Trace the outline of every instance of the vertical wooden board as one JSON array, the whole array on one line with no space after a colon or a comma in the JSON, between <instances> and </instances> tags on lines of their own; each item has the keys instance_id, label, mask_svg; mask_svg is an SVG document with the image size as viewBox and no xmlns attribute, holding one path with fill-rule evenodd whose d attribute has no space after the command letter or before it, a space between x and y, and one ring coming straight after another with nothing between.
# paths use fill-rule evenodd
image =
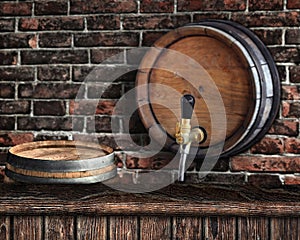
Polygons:
<instances>
[{"instance_id":1,"label":"vertical wooden board","mask_svg":"<svg viewBox=\"0 0 300 240\"><path fill-rule=\"evenodd\" d=\"M6 216L0 216L0 239L3 240L1 239L5 240L9 240L10 238L10 217Z\"/></svg>"},{"instance_id":2,"label":"vertical wooden board","mask_svg":"<svg viewBox=\"0 0 300 240\"><path fill-rule=\"evenodd\" d=\"M15 216L13 219L13 224L14 228L13 232L14 236L14 239L23 240L29 240L27 239L34 240L41 240L42 238L43 224L43 217L41 216Z\"/></svg>"},{"instance_id":3,"label":"vertical wooden board","mask_svg":"<svg viewBox=\"0 0 300 240\"><path fill-rule=\"evenodd\" d=\"M138 238L138 218L134 216L110 216L109 219L109 225L110 229L109 230L110 240L118 240L122 239L127 240L137 240Z\"/></svg>"},{"instance_id":4,"label":"vertical wooden board","mask_svg":"<svg viewBox=\"0 0 300 240\"><path fill-rule=\"evenodd\" d=\"M77 240L84 240L91 239L106 240L107 238L107 219L106 217L88 216L78 216L77 219Z\"/></svg>"},{"instance_id":5,"label":"vertical wooden board","mask_svg":"<svg viewBox=\"0 0 300 240\"><path fill-rule=\"evenodd\" d=\"M277 218L271 218L271 224L270 235L271 233L270 239L279 240L287 240L285 239L292 240L299 240L300 236L300 218L293 217L285 218L284 217L280 218L279 217Z\"/></svg>"},{"instance_id":6,"label":"vertical wooden board","mask_svg":"<svg viewBox=\"0 0 300 240\"><path fill-rule=\"evenodd\" d=\"M71 240L75 239L74 228L74 218L70 216L46 216L45 219L45 239L48 240Z\"/></svg>"},{"instance_id":7,"label":"vertical wooden board","mask_svg":"<svg viewBox=\"0 0 300 240\"><path fill-rule=\"evenodd\" d=\"M141 217L140 222L140 239L143 240L167 240L171 239L171 234L172 236L171 229L171 218L167 217L158 217L152 216L154 217Z\"/></svg>"},{"instance_id":8,"label":"vertical wooden board","mask_svg":"<svg viewBox=\"0 0 300 240\"><path fill-rule=\"evenodd\" d=\"M214 239L232 240L236 239L236 218L234 217L223 217L219 216L217 217L209 217L205 218L205 239L216 240Z\"/></svg>"},{"instance_id":9,"label":"vertical wooden board","mask_svg":"<svg viewBox=\"0 0 300 240\"><path fill-rule=\"evenodd\" d=\"M173 232L173 239L176 240L185 240L202 239L202 218L200 217L174 217L173 222L172 228Z\"/></svg>"},{"instance_id":10,"label":"vertical wooden board","mask_svg":"<svg viewBox=\"0 0 300 240\"><path fill-rule=\"evenodd\" d=\"M265 239L269 239L269 219L265 217L241 217L239 218L238 219L238 239L241 240L250 240Z\"/></svg>"}]
</instances>

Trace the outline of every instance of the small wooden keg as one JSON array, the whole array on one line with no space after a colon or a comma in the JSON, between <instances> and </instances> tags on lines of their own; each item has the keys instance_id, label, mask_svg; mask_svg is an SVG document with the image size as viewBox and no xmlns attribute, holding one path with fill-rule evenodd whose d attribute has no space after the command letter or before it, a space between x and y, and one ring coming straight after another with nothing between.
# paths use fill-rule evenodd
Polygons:
<instances>
[{"instance_id":1,"label":"small wooden keg","mask_svg":"<svg viewBox=\"0 0 300 240\"><path fill-rule=\"evenodd\" d=\"M113 149L107 146L90 143L74 141L40 141L38 142L25 143L13 147L9 150L6 168L6 175L11 179L22 182L50 184L51 183L60 183L65 184L78 183L82 184L100 182L111 178L115 176L117 171L115 163Z\"/></svg>"},{"instance_id":2,"label":"small wooden keg","mask_svg":"<svg viewBox=\"0 0 300 240\"><path fill-rule=\"evenodd\" d=\"M136 81L137 93L137 101L141 118L146 128L153 133L153 138L159 140L163 134L168 136L164 146L174 151L178 151L178 145L175 140L175 127L180 115L180 98L185 94L192 94L196 100L192 121L192 125L199 125L207 131L207 141L197 146L197 157L205 156L209 148L216 149L223 144L221 156L227 156L236 154L247 149L266 134L278 112L280 101L280 80L276 66L267 48L255 34L241 25L230 21L218 20L206 20L201 22L184 26L169 32L156 41L151 49L145 54L139 68ZM218 115L219 107L224 104L225 114L217 117L220 121L212 126L212 114ZM220 134L221 129L226 129L225 135ZM194 68L193 61L200 66ZM218 93L221 97L222 101L217 100ZM222 126L224 118L227 125ZM140 86L149 86L146 90ZM208 98L212 104L207 105ZM212 88L211 82L217 87ZM174 57L170 57L173 53Z\"/></svg>"}]
</instances>

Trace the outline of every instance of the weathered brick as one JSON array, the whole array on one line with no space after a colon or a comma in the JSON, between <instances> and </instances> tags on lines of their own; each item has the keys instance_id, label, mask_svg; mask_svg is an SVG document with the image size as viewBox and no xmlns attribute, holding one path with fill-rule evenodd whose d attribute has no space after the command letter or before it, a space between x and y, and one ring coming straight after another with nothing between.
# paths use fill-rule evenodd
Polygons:
<instances>
[{"instance_id":1,"label":"weathered brick","mask_svg":"<svg viewBox=\"0 0 300 240\"><path fill-rule=\"evenodd\" d=\"M282 99L285 100L300 100L300 86L289 86L291 85L285 86L285 85L281 87L282 91Z\"/></svg>"},{"instance_id":2,"label":"weathered brick","mask_svg":"<svg viewBox=\"0 0 300 240\"><path fill-rule=\"evenodd\" d=\"M108 133L112 132L111 119L111 117L103 116L97 116L93 117L89 117L87 120L87 130L89 133L98 132L104 132Z\"/></svg>"},{"instance_id":3,"label":"weathered brick","mask_svg":"<svg viewBox=\"0 0 300 240\"><path fill-rule=\"evenodd\" d=\"M129 46L133 47L138 46L139 42L139 33L122 32L110 33L104 33L101 32L97 33L88 33L76 34L74 38L74 45L78 47L87 47L106 46Z\"/></svg>"},{"instance_id":4,"label":"weathered brick","mask_svg":"<svg viewBox=\"0 0 300 240\"><path fill-rule=\"evenodd\" d=\"M86 100L74 101L70 101L70 108L69 113L73 115L73 114L78 115L92 115L96 114L103 115L112 115L115 106L117 102L116 100L100 100L100 102L97 98L97 100Z\"/></svg>"},{"instance_id":5,"label":"weathered brick","mask_svg":"<svg viewBox=\"0 0 300 240\"><path fill-rule=\"evenodd\" d=\"M0 134L0 146L12 146L17 145L28 142L32 142L34 139L33 133L3 133L5 134Z\"/></svg>"},{"instance_id":6,"label":"weathered brick","mask_svg":"<svg viewBox=\"0 0 300 240\"><path fill-rule=\"evenodd\" d=\"M237 185L243 184L245 180L245 176L244 174L236 173L229 173L211 172L207 174L206 174L187 172L185 176L185 183L189 184L200 184L198 183L225 185Z\"/></svg>"},{"instance_id":7,"label":"weathered brick","mask_svg":"<svg viewBox=\"0 0 300 240\"><path fill-rule=\"evenodd\" d=\"M275 120L269 131L269 134L283 135L290 136L298 136L299 134L299 122L290 120Z\"/></svg>"},{"instance_id":8,"label":"weathered brick","mask_svg":"<svg viewBox=\"0 0 300 240\"><path fill-rule=\"evenodd\" d=\"M89 74L93 71L94 67L82 66L74 66L72 69L72 80L75 82L83 82Z\"/></svg>"},{"instance_id":9,"label":"weathered brick","mask_svg":"<svg viewBox=\"0 0 300 240\"><path fill-rule=\"evenodd\" d=\"M281 82L285 82L286 80L287 75L287 71L285 66L277 66L277 69L279 74L279 78Z\"/></svg>"},{"instance_id":10,"label":"weathered brick","mask_svg":"<svg viewBox=\"0 0 300 240\"><path fill-rule=\"evenodd\" d=\"M287 8L292 9L299 9L300 7L300 2L297 0L287 0Z\"/></svg>"},{"instance_id":11,"label":"weathered brick","mask_svg":"<svg viewBox=\"0 0 300 240\"><path fill-rule=\"evenodd\" d=\"M244 0L213 0L215 1L207 0L200 1L198 0L178 0L178 11L191 11L210 10L214 11L217 10L219 11L224 10L228 11L245 10L246 8L246 1Z\"/></svg>"},{"instance_id":12,"label":"weathered brick","mask_svg":"<svg viewBox=\"0 0 300 240\"><path fill-rule=\"evenodd\" d=\"M298 176L284 176L284 184L287 185L300 185L300 176L296 175Z\"/></svg>"},{"instance_id":13,"label":"weathered brick","mask_svg":"<svg viewBox=\"0 0 300 240\"><path fill-rule=\"evenodd\" d=\"M69 67L59 66L54 66L48 65L46 66L38 67L37 70L37 79L41 81L66 81L70 80L70 69Z\"/></svg>"},{"instance_id":14,"label":"weathered brick","mask_svg":"<svg viewBox=\"0 0 300 240\"><path fill-rule=\"evenodd\" d=\"M3 81L33 81L34 79L34 68L30 67L26 67L18 66L19 67L0 68L0 80Z\"/></svg>"},{"instance_id":15,"label":"weathered brick","mask_svg":"<svg viewBox=\"0 0 300 240\"><path fill-rule=\"evenodd\" d=\"M0 128L2 131L5 130L14 130L15 124L15 119L16 118L12 117L1 116L0 127Z\"/></svg>"},{"instance_id":16,"label":"weathered brick","mask_svg":"<svg viewBox=\"0 0 300 240\"><path fill-rule=\"evenodd\" d=\"M134 0L124 0L120 1L108 0L104 0L100 1L96 0L89 0L91 1L87 2L84 0L71 0L70 3L70 10L71 14L79 14L100 13L132 13L137 12L137 2Z\"/></svg>"},{"instance_id":17,"label":"weathered brick","mask_svg":"<svg viewBox=\"0 0 300 240\"><path fill-rule=\"evenodd\" d=\"M296 29L287 29L285 37L285 40L286 44L300 44L300 29L298 28Z\"/></svg>"},{"instance_id":18,"label":"weathered brick","mask_svg":"<svg viewBox=\"0 0 300 240\"><path fill-rule=\"evenodd\" d=\"M300 118L300 102L291 102L293 103L287 102L286 101L282 103L282 113L283 117L294 118Z\"/></svg>"},{"instance_id":19,"label":"weathered brick","mask_svg":"<svg viewBox=\"0 0 300 240\"><path fill-rule=\"evenodd\" d=\"M34 115L39 116L45 115L58 116L62 116L66 114L66 105L64 101L35 101L33 107L33 109Z\"/></svg>"},{"instance_id":20,"label":"weathered brick","mask_svg":"<svg viewBox=\"0 0 300 240\"><path fill-rule=\"evenodd\" d=\"M285 62L300 63L300 48L294 47L273 47L269 48L271 53L273 56L275 61L278 62Z\"/></svg>"},{"instance_id":21,"label":"weathered brick","mask_svg":"<svg viewBox=\"0 0 300 240\"><path fill-rule=\"evenodd\" d=\"M86 50L56 50L58 51L52 50L37 50L35 51L22 51L21 54L21 60L22 64L27 64L31 65L38 64L63 64L68 63L73 64L88 63L88 54Z\"/></svg>"},{"instance_id":22,"label":"weathered brick","mask_svg":"<svg viewBox=\"0 0 300 240\"><path fill-rule=\"evenodd\" d=\"M72 41L72 34L68 33L43 33L39 34L39 46L42 47L71 47Z\"/></svg>"},{"instance_id":23,"label":"weathered brick","mask_svg":"<svg viewBox=\"0 0 300 240\"><path fill-rule=\"evenodd\" d=\"M14 100L16 101L0 101L0 113L3 114L14 114L23 113L25 114L30 112L30 102L28 101L20 101Z\"/></svg>"},{"instance_id":24,"label":"weathered brick","mask_svg":"<svg viewBox=\"0 0 300 240\"><path fill-rule=\"evenodd\" d=\"M252 147L251 148L251 153L270 154L279 154L284 152L284 147L281 139L276 138L264 137L261 141L257 143Z\"/></svg>"},{"instance_id":25,"label":"weathered brick","mask_svg":"<svg viewBox=\"0 0 300 240\"><path fill-rule=\"evenodd\" d=\"M156 41L161 37L167 33L166 31L157 32L147 31L145 32L143 32L142 45L143 46L149 46L149 47L153 45L155 42Z\"/></svg>"},{"instance_id":26,"label":"weathered brick","mask_svg":"<svg viewBox=\"0 0 300 240\"><path fill-rule=\"evenodd\" d=\"M116 49L92 49L91 52L91 59L92 63L124 63L124 53L122 50Z\"/></svg>"},{"instance_id":27,"label":"weathered brick","mask_svg":"<svg viewBox=\"0 0 300 240\"><path fill-rule=\"evenodd\" d=\"M36 1L34 7L34 11L35 15L66 15L68 11L68 4L66 0L54 1L50 0L52 1Z\"/></svg>"},{"instance_id":28,"label":"weathered brick","mask_svg":"<svg viewBox=\"0 0 300 240\"><path fill-rule=\"evenodd\" d=\"M30 16L32 13L32 2L1 2L0 5L0 15L3 16Z\"/></svg>"},{"instance_id":29,"label":"weathered brick","mask_svg":"<svg viewBox=\"0 0 300 240\"><path fill-rule=\"evenodd\" d=\"M0 65L16 65L17 63L17 54L18 56L17 52L13 51L14 52L2 52L4 51L0 52Z\"/></svg>"},{"instance_id":30,"label":"weathered brick","mask_svg":"<svg viewBox=\"0 0 300 240\"><path fill-rule=\"evenodd\" d=\"M294 26L299 26L300 22L300 13L295 11L293 12L281 12L279 13L275 11L274 12L270 11L266 11L268 12L260 12L238 13L232 13L232 17L231 20L234 21L238 22L247 27L273 27Z\"/></svg>"},{"instance_id":31,"label":"weathered brick","mask_svg":"<svg viewBox=\"0 0 300 240\"><path fill-rule=\"evenodd\" d=\"M300 170L300 157L294 156L296 157L288 156L280 156L276 157L270 156L235 156L231 158L231 169L234 171L239 171L262 172L299 172Z\"/></svg>"},{"instance_id":32,"label":"weathered brick","mask_svg":"<svg viewBox=\"0 0 300 240\"><path fill-rule=\"evenodd\" d=\"M172 13L174 10L174 0L163 0L159 1L155 0L141 0L140 7L140 11L143 13Z\"/></svg>"},{"instance_id":33,"label":"weathered brick","mask_svg":"<svg viewBox=\"0 0 300 240\"><path fill-rule=\"evenodd\" d=\"M288 153L300 154L300 139L298 138L287 138L284 140L285 144L285 151Z\"/></svg>"},{"instance_id":34,"label":"weathered brick","mask_svg":"<svg viewBox=\"0 0 300 240\"><path fill-rule=\"evenodd\" d=\"M256 30L254 31L257 36L267 45L277 45L282 44L282 30L280 29L273 29L271 30Z\"/></svg>"},{"instance_id":35,"label":"weathered brick","mask_svg":"<svg viewBox=\"0 0 300 240\"><path fill-rule=\"evenodd\" d=\"M20 130L34 130L38 131L40 130L65 131L70 131L74 129L78 131L83 129L83 119L78 117L74 118L68 117L17 117L17 129Z\"/></svg>"},{"instance_id":36,"label":"weathered brick","mask_svg":"<svg viewBox=\"0 0 300 240\"><path fill-rule=\"evenodd\" d=\"M80 85L72 84L38 84L34 86L30 84L20 84L18 90L18 96L22 98L31 98L52 99L74 99L76 96L80 87Z\"/></svg>"},{"instance_id":37,"label":"weathered brick","mask_svg":"<svg viewBox=\"0 0 300 240\"><path fill-rule=\"evenodd\" d=\"M267 0L263 1L255 0L249 0L249 9L250 11L261 10L282 10L283 8L283 0Z\"/></svg>"},{"instance_id":38,"label":"weathered brick","mask_svg":"<svg viewBox=\"0 0 300 240\"><path fill-rule=\"evenodd\" d=\"M20 31L41 31L62 30L83 30L84 28L84 19L80 17L50 17L46 18L21 18L19 21L19 26L18 26Z\"/></svg>"},{"instance_id":39,"label":"weathered brick","mask_svg":"<svg viewBox=\"0 0 300 240\"><path fill-rule=\"evenodd\" d=\"M87 26L88 30L115 30L120 29L120 17L115 15L99 15L97 16L87 17Z\"/></svg>"},{"instance_id":40,"label":"weathered brick","mask_svg":"<svg viewBox=\"0 0 300 240\"><path fill-rule=\"evenodd\" d=\"M15 87L13 83L0 83L0 98L14 98L15 92Z\"/></svg>"},{"instance_id":41,"label":"weathered brick","mask_svg":"<svg viewBox=\"0 0 300 240\"><path fill-rule=\"evenodd\" d=\"M290 80L292 83L300 83L300 66L292 66L289 68L289 72Z\"/></svg>"},{"instance_id":42,"label":"weathered brick","mask_svg":"<svg viewBox=\"0 0 300 240\"><path fill-rule=\"evenodd\" d=\"M88 98L100 99L101 98L113 99L117 99L121 97L122 95L122 84L120 83L113 83L108 85L106 84L93 84L93 85L88 87Z\"/></svg>"},{"instance_id":43,"label":"weathered brick","mask_svg":"<svg viewBox=\"0 0 300 240\"><path fill-rule=\"evenodd\" d=\"M261 173L259 174L250 174L252 175L248 176L247 183L248 183L255 186L266 188L278 188L282 186L282 183L280 179L279 175L265 174L261 174Z\"/></svg>"},{"instance_id":44,"label":"weathered brick","mask_svg":"<svg viewBox=\"0 0 300 240\"><path fill-rule=\"evenodd\" d=\"M186 24L190 22L191 20L189 15L150 15L136 16L132 16L128 15L130 16L124 16L123 21L123 28L127 30L140 30L144 29L148 30L157 29L172 29Z\"/></svg>"},{"instance_id":45,"label":"weathered brick","mask_svg":"<svg viewBox=\"0 0 300 240\"><path fill-rule=\"evenodd\" d=\"M230 13L218 12L213 12L209 13L205 12L206 13L198 13L194 14L193 21L194 22L196 23L199 22L203 20L212 19L221 19L226 20L230 19Z\"/></svg>"},{"instance_id":46,"label":"weathered brick","mask_svg":"<svg viewBox=\"0 0 300 240\"><path fill-rule=\"evenodd\" d=\"M62 135L56 135L58 134L54 135L40 134L38 134L34 139L34 141L39 141L54 140L68 140L68 136Z\"/></svg>"},{"instance_id":47,"label":"weathered brick","mask_svg":"<svg viewBox=\"0 0 300 240\"><path fill-rule=\"evenodd\" d=\"M15 20L13 19L0 19L0 32L13 32L15 29Z\"/></svg>"}]
</instances>

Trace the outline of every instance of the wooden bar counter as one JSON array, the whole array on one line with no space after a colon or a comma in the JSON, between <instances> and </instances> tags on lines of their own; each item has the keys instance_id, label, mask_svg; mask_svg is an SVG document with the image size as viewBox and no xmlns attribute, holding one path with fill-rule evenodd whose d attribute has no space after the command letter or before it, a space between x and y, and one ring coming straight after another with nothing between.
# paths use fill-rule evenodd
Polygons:
<instances>
[{"instance_id":1,"label":"wooden bar counter","mask_svg":"<svg viewBox=\"0 0 300 240\"><path fill-rule=\"evenodd\" d=\"M300 187L262 188L246 184L241 185L187 184L175 183L169 186L151 193L134 194L114 190L101 183L88 185L41 185L6 183L2 179L0 191L0 239L6 240L37 239L99 239L103 240L142 239L164 240L173 239L300 239Z\"/></svg>"}]
</instances>

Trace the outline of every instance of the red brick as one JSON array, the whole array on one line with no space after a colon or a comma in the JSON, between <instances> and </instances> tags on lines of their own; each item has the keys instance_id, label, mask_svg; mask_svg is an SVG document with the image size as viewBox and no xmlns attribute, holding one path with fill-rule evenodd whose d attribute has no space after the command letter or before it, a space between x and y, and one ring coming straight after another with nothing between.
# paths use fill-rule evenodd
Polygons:
<instances>
[{"instance_id":1,"label":"red brick","mask_svg":"<svg viewBox=\"0 0 300 240\"><path fill-rule=\"evenodd\" d=\"M12 146L17 145L28 142L32 142L34 139L33 133L6 133L0 135L0 146Z\"/></svg>"},{"instance_id":2,"label":"red brick","mask_svg":"<svg viewBox=\"0 0 300 240\"><path fill-rule=\"evenodd\" d=\"M0 98L14 98L15 92L15 88L14 84L10 83L0 83Z\"/></svg>"},{"instance_id":3,"label":"red brick","mask_svg":"<svg viewBox=\"0 0 300 240\"><path fill-rule=\"evenodd\" d=\"M88 98L101 99L105 98L110 99L117 99L121 97L122 95L122 84L120 83L114 83L109 85L103 85L99 84L90 86L88 88Z\"/></svg>"},{"instance_id":4,"label":"red brick","mask_svg":"<svg viewBox=\"0 0 300 240\"><path fill-rule=\"evenodd\" d=\"M33 107L33 109L34 115L39 116L45 115L58 116L62 116L66 114L66 109L65 102L63 101L35 101Z\"/></svg>"},{"instance_id":5,"label":"red brick","mask_svg":"<svg viewBox=\"0 0 300 240\"><path fill-rule=\"evenodd\" d=\"M271 154L279 154L284 152L284 148L281 139L277 139L266 137L265 137L258 143L254 145L251 149L251 153Z\"/></svg>"},{"instance_id":6,"label":"red brick","mask_svg":"<svg viewBox=\"0 0 300 240\"><path fill-rule=\"evenodd\" d=\"M283 0L267 0L263 1L257 0L250 0L249 3L249 9L250 11L261 10L282 10L283 8Z\"/></svg>"},{"instance_id":7,"label":"red brick","mask_svg":"<svg viewBox=\"0 0 300 240\"><path fill-rule=\"evenodd\" d=\"M42 47L71 47L72 41L72 35L69 33L43 33L39 34L39 46Z\"/></svg>"},{"instance_id":8,"label":"red brick","mask_svg":"<svg viewBox=\"0 0 300 240\"><path fill-rule=\"evenodd\" d=\"M8 52L4 51L6 52L0 52L0 65L16 65L17 63L17 54L18 56L17 52Z\"/></svg>"},{"instance_id":9,"label":"red brick","mask_svg":"<svg viewBox=\"0 0 300 240\"><path fill-rule=\"evenodd\" d=\"M91 52L91 59L92 63L103 63L101 62L108 63L124 63L124 53L122 50L118 49L92 49Z\"/></svg>"},{"instance_id":10,"label":"red brick","mask_svg":"<svg viewBox=\"0 0 300 240\"><path fill-rule=\"evenodd\" d=\"M34 79L34 68L30 67L26 67L18 66L19 67L0 68L0 79L3 81L33 81Z\"/></svg>"},{"instance_id":11,"label":"red brick","mask_svg":"<svg viewBox=\"0 0 300 240\"><path fill-rule=\"evenodd\" d=\"M141 2L140 6L141 10L140 11L144 13L172 13L174 10L174 0L159 0L161 1L153 0L141 0Z\"/></svg>"},{"instance_id":12,"label":"red brick","mask_svg":"<svg viewBox=\"0 0 300 240\"><path fill-rule=\"evenodd\" d=\"M74 42L75 46L79 47L83 47L110 46L129 46L134 47L138 46L139 42L139 33L121 32L117 32L115 33L90 33L76 34L74 40Z\"/></svg>"},{"instance_id":13,"label":"red brick","mask_svg":"<svg viewBox=\"0 0 300 240\"><path fill-rule=\"evenodd\" d=\"M15 124L15 117L11 117L1 116L0 127L0 128L2 131L5 130L14 130Z\"/></svg>"},{"instance_id":14,"label":"red brick","mask_svg":"<svg viewBox=\"0 0 300 240\"><path fill-rule=\"evenodd\" d=\"M288 153L300 154L300 139L298 138L286 138L284 142L285 142L285 151Z\"/></svg>"},{"instance_id":15,"label":"red brick","mask_svg":"<svg viewBox=\"0 0 300 240\"><path fill-rule=\"evenodd\" d=\"M61 30L83 30L84 28L84 22L83 18L79 17L50 17L46 18L21 18L19 21L19 30L22 31L42 31Z\"/></svg>"},{"instance_id":16,"label":"red brick","mask_svg":"<svg viewBox=\"0 0 300 240\"><path fill-rule=\"evenodd\" d=\"M23 113L25 114L30 112L30 102L28 101L24 101L16 100L14 101L0 101L0 113L5 114L14 114Z\"/></svg>"},{"instance_id":17,"label":"red brick","mask_svg":"<svg viewBox=\"0 0 300 240\"><path fill-rule=\"evenodd\" d=\"M0 32L14 32L15 28L14 25L15 27L15 20L13 19L0 19Z\"/></svg>"},{"instance_id":18,"label":"red brick","mask_svg":"<svg viewBox=\"0 0 300 240\"><path fill-rule=\"evenodd\" d=\"M116 30L120 29L120 18L119 16L111 15L103 15L101 16L96 16L88 17L87 20L87 28L90 30Z\"/></svg>"},{"instance_id":19,"label":"red brick","mask_svg":"<svg viewBox=\"0 0 300 240\"><path fill-rule=\"evenodd\" d=\"M300 185L300 176L296 175L298 176L284 176L284 184L287 185Z\"/></svg>"},{"instance_id":20,"label":"red brick","mask_svg":"<svg viewBox=\"0 0 300 240\"><path fill-rule=\"evenodd\" d=\"M293 102L291 103L287 102L283 102L282 105L282 113L283 117L292 118L300 118L300 102Z\"/></svg>"},{"instance_id":21,"label":"red brick","mask_svg":"<svg viewBox=\"0 0 300 240\"><path fill-rule=\"evenodd\" d=\"M287 0L287 8L292 9L299 9L300 8L300 4L299 0Z\"/></svg>"},{"instance_id":22,"label":"red brick","mask_svg":"<svg viewBox=\"0 0 300 240\"><path fill-rule=\"evenodd\" d=\"M112 121L111 117L105 116L97 116L93 117L89 117L87 120L87 130L89 133L100 132L104 132L108 133L112 132L112 126L111 121Z\"/></svg>"},{"instance_id":23,"label":"red brick","mask_svg":"<svg viewBox=\"0 0 300 240\"><path fill-rule=\"evenodd\" d=\"M4 49L15 48L29 48L31 47L29 43L30 43L30 39L34 38L36 36L32 34L17 33L17 34L8 33L10 34L4 34L0 35L0 48Z\"/></svg>"},{"instance_id":24,"label":"red brick","mask_svg":"<svg viewBox=\"0 0 300 240\"><path fill-rule=\"evenodd\" d=\"M231 170L235 171L239 171L262 172L300 172L300 157L298 156L293 157L291 156L280 156L276 157L272 156L235 156L231 158Z\"/></svg>"},{"instance_id":25,"label":"red brick","mask_svg":"<svg viewBox=\"0 0 300 240\"><path fill-rule=\"evenodd\" d=\"M156 41L161 37L167 33L167 32L164 31L160 32L154 32L146 31L148 32L143 32L143 38L142 45L145 46L149 46L149 47L153 45L155 42Z\"/></svg>"},{"instance_id":26,"label":"red brick","mask_svg":"<svg viewBox=\"0 0 300 240\"><path fill-rule=\"evenodd\" d=\"M300 86L282 86L282 99L285 100L300 100Z\"/></svg>"},{"instance_id":27,"label":"red brick","mask_svg":"<svg viewBox=\"0 0 300 240\"><path fill-rule=\"evenodd\" d=\"M123 28L127 30L140 30L144 29L148 30L157 29L172 29L186 24L190 22L191 20L189 15L148 15L142 16L124 16L123 21Z\"/></svg>"},{"instance_id":28,"label":"red brick","mask_svg":"<svg viewBox=\"0 0 300 240\"><path fill-rule=\"evenodd\" d=\"M66 15L68 10L68 4L66 0L56 1L49 0L47 1L40 1L35 2L34 9L35 16L36 15Z\"/></svg>"},{"instance_id":29,"label":"red brick","mask_svg":"<svg viewBox=\"0 0 300 240\"><path fill-rule=\"evenodd\" d=\"M285 62L300 63L300 48L296 47L274 47L270 48L271 53L273 56L275 61L278 62Z\"/></svg>"},{"instance_id":30,"label":"red brick","mask_svg":"<svg viewBox=\"0 0 300 240\"><path fill-rule=\"evenodd\" d=\"M254 31L257 36L267 45L278 45L282 44L282 30L280 29L273 29L271 30L256 30Z\"/></svg>"},{"instance_id":31,"label":"red brick","mask_svg":"<svg viewBox=\"0 0 300 240\"><path fill-rule=\"evenodd\" d=\"M39 64L61 64L68 63L72 64L88 63L88 54L86 50L37 50L35 51L22 51L21 54L21 63L24 64L32 65Z\"/></svg>"},{"instance_id":32,"label":"red brick","mask_svg":"<svg viewBox=\"0 0 300 240\"><path fill-rule=\"evenodd\" d=\"M0 15L3 16L30 16L32 13L32 3L28 2L20 2L16 3L12 2L10 3L6 2L2 2L1 4L0 2Z\"/></svg>"},{"instance_id":33,"label":"red brick","mask_svg":"<svg viewBox=\"0 0 300 240\"><path fill-rule=\"evenodd\" d=\"M290 81L293 83L300 83L300 66L291 66L289 69L290 77Z\"/></svg>"},{"instance_id":34,"label":"red brick","mask_svg":"<svg viewBox=\"0 0 300 240\"><path fill-rule=\"evenodd\" d=\"M96 114L103 115L112 115L115 106L117 102L116 100L81 100L79 101L70 101L70 114L83 115L92 115Z\"/></svg>"},{"instance_id":35,"label":"red brick","mask_svg":"<svg viewBox=\"0 0 300 240\"><path fill-rule=\"evenodd\" d=\"M290 136L298 136L299 134L299 122L291 120L275 120L269 131L269 134L283 135Z\"/></svg>"},{"instance_id":36,"label":"red brick","mask_svg":"<svg viewBox=\"0 0 300 240\"><path fill-rule=\"evenodd\" d=\"M228 20L230 17L230 13L218 12L213 12L209 13L205 12L206 13L200 13L194 14L193 21L194 22L196 23L202 21L202 20L213 19L219 19Z\"/></svg>"},{"instance_id":37,"label":"red brick","mask_svg":"<svg viewBox=\"0 0 300 240\"><path fill-rule=\"evenodd\" d=\"M71 14L79 14L100 13L132 13L137 12L137 2L134 0L124 0L120 1L110 0L101 0L103 1L93 0L88 1L82 0L71 0L70 3L70 10Z\"/></svg>"},{"instance_id":38,"label":"red brick","mask_svg":"<svg viewBox=\"0 0 300 240\"><path fill-rule=\"evenodd\" d=\"M68 136L62 135L53 135L55 136L51 135L43 134L38 134L34 139L34 141L39 141L54 140L67 140L69 139Z\"/></svg>"},{"instance_id":39,"label":"red brick","mask_svg":"<svg viewBox=\"0 0 300 240\"><path fill-rule=\"evenodd\" d=\"M203 10L210 11L210 10L214 11L218 10L219 11L224 10L228 11L245 10L246 8L246 1L244 0L215 0L217 1L205 0L200 1L198 0L178 0L178 11L198 11Z\"/></svg>"},{"instance_id":40,"label":"red brick","mask_svg":"<svg viewBox=\"0 0 300 240\"><path fill-rule=\"evenodd\" d=\"M300 42L300 29L287 29L285 37L285 40L286 44L299 44Z\"/></svg>"},{"instance_id":41,"label":"red brick","mask_svg":"<svg viewBox=\"0 0 300 240\"><path fill-rule=\"evenodd\" d=\"M68 67L60 66L56 66L46 65L48 66L38 67L37 70L37 76L38 80L43 81L66 81L70 80L70 68Z\"/></svg>"}]
</instances>

